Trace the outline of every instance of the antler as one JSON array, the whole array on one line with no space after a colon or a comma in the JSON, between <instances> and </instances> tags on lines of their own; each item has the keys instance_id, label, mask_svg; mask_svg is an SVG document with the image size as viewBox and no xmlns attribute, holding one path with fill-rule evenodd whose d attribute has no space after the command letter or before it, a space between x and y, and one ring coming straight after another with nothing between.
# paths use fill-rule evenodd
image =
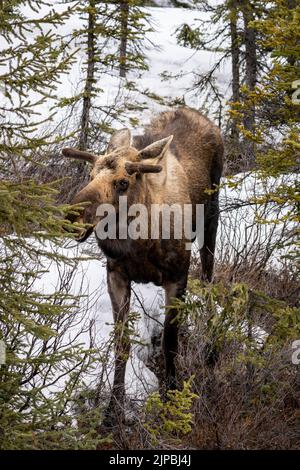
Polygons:
<instances>
[{"instance_id":1,"label":"antler","mask_svg":"<svg viewBox=\"0 0 300 470\"><path fill-rule=\"evenodd\" d=\"M125 168L128 174L131 175L135 173L158 173L162 170L162 166L158 165L144 164L145 163L135 162L126 162L125 164Z\"/></svg>"},{"instance_id":2,"label":"antler","mask_svg":"<svg viewBox=\"0 0 300 470\"><path fill-rule=\"evenodd\" d=\"M98 159L99 157L91 153L84 151L78 150L74 148L66 148L62 150L62 154L66 157L71 158L73 158L86 161L94 165Z\"/></svg>"}]
</instances>

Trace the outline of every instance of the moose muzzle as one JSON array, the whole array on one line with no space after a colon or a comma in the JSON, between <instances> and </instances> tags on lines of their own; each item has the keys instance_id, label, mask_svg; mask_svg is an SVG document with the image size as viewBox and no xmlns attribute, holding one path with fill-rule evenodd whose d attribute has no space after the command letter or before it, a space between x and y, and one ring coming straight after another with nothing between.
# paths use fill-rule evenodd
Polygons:
<instances>
[{"instance_id":1,"label":"moose muzzle","mask_svg":"<svg viewBox=\"0 0 300 470\"><path fill-rule=\"evenodd\" d=\"M76 227L78 231L78 234L76 238L77 242L82 242L86 240L92 233L95 225L96 215L97 209L100 203L100 196L98 191L94 186L93 182L91 182L76 195L71 202L71 205L74 206L66 218L72 223L83 225L87 225L87 227Z\"/></svg>"}]
</instances>

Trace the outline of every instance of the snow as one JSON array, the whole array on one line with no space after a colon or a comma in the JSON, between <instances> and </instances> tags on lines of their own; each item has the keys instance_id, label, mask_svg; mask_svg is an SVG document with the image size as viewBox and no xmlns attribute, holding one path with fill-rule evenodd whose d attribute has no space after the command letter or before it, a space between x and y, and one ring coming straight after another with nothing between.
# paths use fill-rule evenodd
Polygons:
<instances>
[{"instance_id":1,"label":"snow","mask_svg":"<svg viewBox=\"0 0 300 470\"><path fill-rule=\"evenodd\" d=\"M261 179L258 174L249 172L239 174L229 180L223 178L222 182L223 186L220 191L220 221L217 242L217 249L218 257L228 262L233 262L240 254L244 260L250 261L258 255L270 256L265 266L277 269L283 263L283 257L292 247L287 250L279 247L281 243L295 228L295 223L280 220L290 211L288 204L279 205L274 203L261 204L257 202L248 203L253 199L257 199L271 193L280 185L294 185L298 177L296 174L288 174L276 178L272 177ZM256 223L262 219L265 223Z\"/></svg>"},{"instance_id":2,"label":"snow","mask_svg":"<svg viewBox=\"0 0 300 470\"><path fill-rule=\"evenodd\" d=\"M130 359L127 366L126 381L126 387L129 397L141 397L157 388L157 380L155 376L144 364L152 353L151 336L157 329L157 325L161 328L164 320L163 307L164 303L161 289L151 284L133 285L130 312L137 313L138 317L135 326L136 332L134 338L135 343L132 348ZM63 256L73 259L82 256L83 260L79 262L68 293L78 296L83 296L79 303L78 312L88 310L88 318L84 317L84 321L94 320L96 343L100 349L107 344L113 329L114 322L109 295L107 291L106 278L106 260L90 259L85 259L84 253L87 243L80 246L68 243L64 248L59 249L47 242L46 247L49 252L53 250ZM58 262L45 259L42 263L45 271L35 283L33 288L44 294L51 294L58 290L58 282L62 273L66 274L66 270L70 272L72 268ZM79 343L84 342L88 347L89 341L89 336L86 332L76 338ZM79 326L77 324L74 331L68 331L68 338L78 333ZM108 373L109 381L112 385L113 370ZM151 318L146 316L150 314Z\"/></svg>"},{"instance_id":3,"label":"snow","mask_svg":"<svg viewBox=\"0 0 300 470\"><path fill-rule=\"evenodd\" d=\"M141 105L144 110L127 112L125 117L121 120L116 120L111 123L114 127L131 126L131 118L139 118L141 126L150 119L158 112L169 107L145 95L158 95L164 99L167 105L175 101L184 101L186 105L200 109L203 105L204 97L197 94L197 90L189 91L193 86L195 69L200 74L206 73L217 60L219 54L202 50L198 51L177 45L175 30L184 23L196 26L198 18L207 19L207 13L179 8L166 8L152 7L143 9L150 15L150 24L155 30L146 34L145 39L146 54L149 70L141 72L130 72L127 77L128 82L134 81L136 85L135 90L127 90L122 86L127 82L118 76L118 71L113 71L108 74L102 74L97 82L97 86L101 91L95 101L96 106L109 108L114 105L115 101ZM71 98L80 92L83 86L84 48L82 41L77 39L73 44L73 50L77 50L75 62L68 73L61 76L56 84L57 88L55 92L57 102L62 98ZM230 64L228 60L215 74L216 84L224 95L224 106L229 96ZM83 25L83 20L78 16L73 16L65 24L59 27L59 33L71 37L72 31L80 29ZM49 99L39 105L38 110L40 116L48 116L53 113L54 101ZM57 108L53 117L51 126L54 130L58 124L65 120L67 112L64 108ZM29 15L34 18L44 16L48 11L46 5L34 14L28 6L23 10L24 15ZM0 98L2 103L6 103L8 110L11 104L4 96L4 90L0 90ZM41 97L32 91L27 97L34 102ZM52 7L59 11L63 11L63 5L54 3ZM212 117L215 110L212 105L206 112ZM174 77L166 80L161 76L166 72ZM75 122L78 117L78 112L72 112L72 118ZM28 33L28 42L33 38L33 33ZM42 31L47 32L49 27L45 25ZM4 41L1 48L5 47Z\"/></svg>"}]
</instances>

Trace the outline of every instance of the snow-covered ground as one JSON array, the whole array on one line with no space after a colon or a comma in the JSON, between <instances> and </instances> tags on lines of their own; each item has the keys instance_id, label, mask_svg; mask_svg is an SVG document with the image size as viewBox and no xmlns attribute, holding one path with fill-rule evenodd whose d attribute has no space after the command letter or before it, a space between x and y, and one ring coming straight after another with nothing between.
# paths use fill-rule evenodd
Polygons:
<instances>
[{"instance_id":1,"label":"snow-covered ground","mask_svg":"<svg viewBox=\"0 0 300 470\"><path fill-rule=\"evenodd\" d=\"M290 221L283 220L290 210L288 203L281 205L277 204L254 202L268 194L272 194L281 185L295 185L298 177L296 174L287 174L276 178L270 177L262 180L256 173L239 173L230 179L223 178L223 185L220 191L220 221L217 242L217 257L232 263L240 253L239 262L243 259L249 261L251 257L261 256L267 256L267 266L274 268L281 266L283 258L292 247L286 249L278 247L295 229L295 224ZM257 262L262 261L257 258Z\"/></svg>"},{"instance_id":2,"label":"snow-covered ground","mask_svg":"<svg viewBox=\"0 0 300 470\"><path fill-rule=\"evenodd\" d=\"M68 242L65 248L58 248L47 242L44 248L48 251L54 251L65 257L72 258L82 257L82 261L78 263L68 291L72 295L81 296L77 310L79 318L83 317L85 323L89 320L93 320L95 339L100 350L103 345L108 344L113 327L113 318L110 300L106 283L106 264L104 258L100 260L85 256L86 244L78 245L73 242ZM162 289L156 287L151 284L132 286L131 312L138 315L135 326L136 334L136 343L133 347L127 368L126 381L126 388L131 397L140 397L156 388L157 380L154 374L144 365L152 351L151 338L154 332L161 329L164 318L163 308L164 300ZM42 262L43 272L36 281L33 288L44 294L51 294L57 291L60 281L67 272L73 272L73 267L57 261L49 260L45 258ZM77 338L76 343L84 343L89 346L89 333L83 333ZM68 339L79 332L79 325L74 321L75 327L74 331L68 331ZM112 369L109 374L109 381L113 379ZM85 310L88 315L81 316ZM73 315L76 316L76 309Z\"/></svg>"}]
</instances>

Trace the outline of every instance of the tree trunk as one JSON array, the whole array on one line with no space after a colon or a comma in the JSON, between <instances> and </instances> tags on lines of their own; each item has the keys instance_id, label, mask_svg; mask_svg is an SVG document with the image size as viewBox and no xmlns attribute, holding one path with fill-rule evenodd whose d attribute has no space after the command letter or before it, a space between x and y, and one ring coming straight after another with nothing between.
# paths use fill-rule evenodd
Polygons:
<instances>
[{"instance_id":1,"label":"tree trunk","mask_svg":"<svg viewBox=\"0 0 300 470\"><path fill-rule=\"evenodd\" d=\"M242 4L242 8L244 24L244 33L245 55L245 79L247 87L250 92L254 90L257 82L257 61L256 38L256 30L248 25L254 18L254 14L252 4L247 0L243 0ZM253 135L255 127L255 105L249 105L244 117L244 128ZM250 167L254 162L255 158L254 153L254 143L251 139L246 139L246 157Z\"/></svg>"},{"instance_id":2,"label":"tree trunk","mask_svg":"<svg viewBox=\"0 0 300 470\"><path fill-rule=\"evenodd\" d=\"M120 50L120 66L119 71L120 77L126 77L126 64L127 52L128 30L129 7L129 6L128 2L126 0L121 2L120 7L121 27Z\"/></svg>"},{"instance_id":3,"label":"tree trunk","mask_svg":"<svg viewBox=\"0 0 300 470\"><path fill-rule=\"evenodd\" d=\"M297 4L296 0L287 0L287 6L289 10L294 10L296 8ZM295 67L296 61L295 57L288 56L287 58L288 64Z\"/></svg>"},{"instance_id":4,"label":"tree trunk","mask_svg":"<svg viewBox=\"0 0 300 470\"><path fill-rule=\"evenodd\" d=\"M94 59L95 55L95 40L96 42L95 33L95 0L89 0L89 6L90 10L88 16L87 48L87 69L85 86L84 91L83 106L82 110L80 131L79 146L80 150L84 150L87 149L90 118L91 101L91 97L94 79L95 71L95 63Z\"/></svg>"},{"instance_id":5,"label":"tree trunk","mask_svg":"<svg viewBox=\"0 0 300 470\"><path fill-rule=\"evenodd\" d=\"M239 45L237 27L237 4L236 0L232 0L230 7L230 23L231 45L232 74L232 101L237 103L240 99L240 68L239 59L240 61ZM232 118L231 131L231 135L234 142L238 144L239 138L239 133L236 121Z\"/></svg>"}]
</instances>

